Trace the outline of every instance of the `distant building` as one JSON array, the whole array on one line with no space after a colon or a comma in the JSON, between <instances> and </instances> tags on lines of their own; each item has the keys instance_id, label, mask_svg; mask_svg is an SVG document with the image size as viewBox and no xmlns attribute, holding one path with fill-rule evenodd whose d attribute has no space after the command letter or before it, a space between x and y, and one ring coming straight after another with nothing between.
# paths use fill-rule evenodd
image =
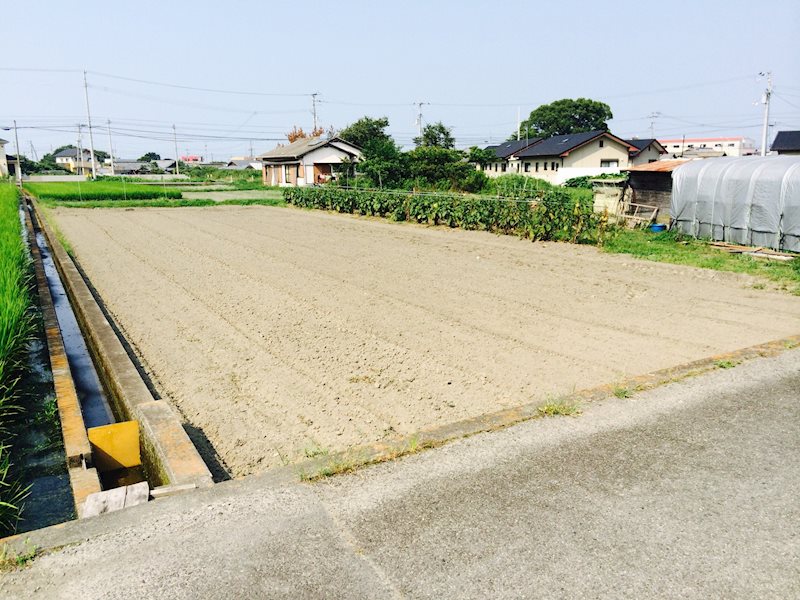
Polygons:
<instances>
[{"instance_id":1,"label":"distant building","mask_svg":"<svg viewBox=\"0 0 800 600\"><path fill-rule=\"evenodd\" d=\"M586 132L555 136L543 139L521 140L488 147L487 150L494 150L499 159L480 168L488 177L495 177L509 173L518 174L543 179L554 184L560 184L569 179L576 177L618 173L621 169L629 167L632 155L639 155L645 150L644 156L658 156L659 152L653 140L641 149L607 131L598 130Z\"/></svg>"},{"instance_id":2,"label":"distant building","mask_svg":"<svg viewBox=\"0 0 800 600\"><path fill-rule=\"evenodd\" d=\"M252 157L245 157L241 158L233 158L222 168L229 170L261 170L263 165L261 161Z\"/></svg>"},{"instance_id":3,"label":"distant building","mask_svg":"<svg viewBox=\"0 0 800 600\"><path fill-rule=\"evenodd\" d=\"M7 156L5 152L5 145L9 143L8 140L0 139L0 177L9 177L9 172L8 161Z\"/></svg>"},{"instance_id":4,"label":"distant building","mask_svg":"<svg viewBox=\"0 0 800 600\"><path fill-rule=\"evenodd\" d=\"M78 160L78 148L67 148L62 150L54 155L55 161L58 166L74 173L84 174L92 168L92 154L89 149L83 148L81 152L81 160Z\"/></svg>"},{"instance_id":5,"label":"distant building","mask_svg":"<svg viewBox=\"0 0 800 600\"><path fill-rule=\"evenodd\" d=\"M304 186L325 183L335 177L335 167L345 162L358 162L362 156L361 149L356 146L337 137L329 138L315 137L300 139L285 146L280 146L255 158L263 162L262 177L265 185L288 186Z\"/></svg>"},{"instance_id":6,"label":"distant building","mask_svg":"<svg viewBox=\"0 0 800 600\"><path fill-rule=\"evenodd\" d=\"M800 155L800 131L780 131L776 136L771 148L772 151L782 155Z\"/></svg>"},{"instance_id":7,"label":"distant building","mask_svg":"<svg viewBox=\"0 0 800 600\"><path fill-rule=\"evenodd\" d=\"M690 157L739 156L747 156L756 154L755 142L749 138L739 136L737 137L682 138L658 139L669 155L674 158Z\"/></svg>"},{"instance_id":8,"label":"distant building","mask_svg":"<svg viewBox=\"0 0 800 600\"><path fill-rule=\"evenodd\" d=\"M636 138L625 140L632 148L629 154L629 166L633 167L658 161L667 151L661 143L657 139L651 138L645 138L641 139Z\"/></svg>"}]
</instances>

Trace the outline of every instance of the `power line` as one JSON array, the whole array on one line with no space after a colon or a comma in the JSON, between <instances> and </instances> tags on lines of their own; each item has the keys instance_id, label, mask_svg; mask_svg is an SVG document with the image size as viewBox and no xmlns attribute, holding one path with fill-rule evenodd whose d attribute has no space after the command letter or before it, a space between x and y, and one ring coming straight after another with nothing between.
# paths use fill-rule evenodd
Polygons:
<instances>
[{"instance_id":1,"label":"power line","mask_svg":"<svg viewBox=\"0 0 800 600\"><path fill-rule=\"evenodd\" d=\"M133 82L149 85L173 88L187 90L236 95L258 96L271 97L307 97L313 95L309 93L280 93L249 91L227 90L223 89L199 87L179 84L160 82L111 74L95 71L88 72L97 76Z\"/></svg>"}]
</instances>

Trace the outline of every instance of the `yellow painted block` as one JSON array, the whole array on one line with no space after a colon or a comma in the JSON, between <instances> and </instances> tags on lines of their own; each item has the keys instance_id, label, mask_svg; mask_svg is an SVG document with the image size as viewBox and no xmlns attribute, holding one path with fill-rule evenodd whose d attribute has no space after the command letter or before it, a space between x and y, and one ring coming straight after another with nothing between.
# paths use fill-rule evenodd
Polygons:
<instances>
[{"instance_id":1,"label":"yellow painted block","mask_svg":"<svg viewBox=\"0 0 800 600\"><path fill-rule=\"evenodd\" d=\"M139 438L139 426L138 421L126 421L87 429L89 441L92 445L94 464L98 471L103 472L138 466L141 462Z\"/></svg>"}]
</instances>

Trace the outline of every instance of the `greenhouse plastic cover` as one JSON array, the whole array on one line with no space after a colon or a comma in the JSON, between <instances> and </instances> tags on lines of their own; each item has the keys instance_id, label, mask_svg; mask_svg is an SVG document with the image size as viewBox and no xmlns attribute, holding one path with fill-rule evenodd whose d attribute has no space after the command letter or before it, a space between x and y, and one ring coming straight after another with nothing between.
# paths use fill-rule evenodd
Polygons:
<instances>
[{"instance_id":1,"label":"greenhouse plastic cover","mask_svg":"<svg viewBox=\"0 0 800 600\"><path fill-rule=\"evenodd\" d=\"M671 216L674 229L695 237L800 252L800 156L778 156L756 157L749 156L713 158L689 161L674 170L671 204Z\"/></svg>"}]
</instances>

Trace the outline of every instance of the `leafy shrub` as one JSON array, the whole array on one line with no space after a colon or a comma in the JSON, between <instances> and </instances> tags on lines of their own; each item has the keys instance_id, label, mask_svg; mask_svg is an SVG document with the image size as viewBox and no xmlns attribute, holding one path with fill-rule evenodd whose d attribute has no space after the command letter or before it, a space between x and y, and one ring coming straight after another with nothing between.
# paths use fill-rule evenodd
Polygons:
<instances>
[{"instance_id":1,"label":"leafy shrub","mask_svg":"<svg viewBox=\"0 0 800 600\"><path fill-rule=\"evenodd\" d=\"M598 175L590 175L571 178L567 180L563 183L563 186L569 188L575 188L592 189L592 180L613 179L623 179L627 178L627 175L623 173L605 173Z\"/></svg>"},{"instance_id":2,"label":"leafy shrub","mask_svg":"<svg viewBox=\"0 0 800 600\"><path fill-rule=\"evenodd\" d=\"M585 243L601 242L608 226L605 216L594 212L591 196L574 196L564 190L555 188L544 191L536 201L449 194L346 189L330 187L316 188L285 188L283 192L286 202L300 207L329 210L345 213L384 217L399 221L406 221L517 235L535 240L552 240Z\"/></svg>"}]
</instances>

